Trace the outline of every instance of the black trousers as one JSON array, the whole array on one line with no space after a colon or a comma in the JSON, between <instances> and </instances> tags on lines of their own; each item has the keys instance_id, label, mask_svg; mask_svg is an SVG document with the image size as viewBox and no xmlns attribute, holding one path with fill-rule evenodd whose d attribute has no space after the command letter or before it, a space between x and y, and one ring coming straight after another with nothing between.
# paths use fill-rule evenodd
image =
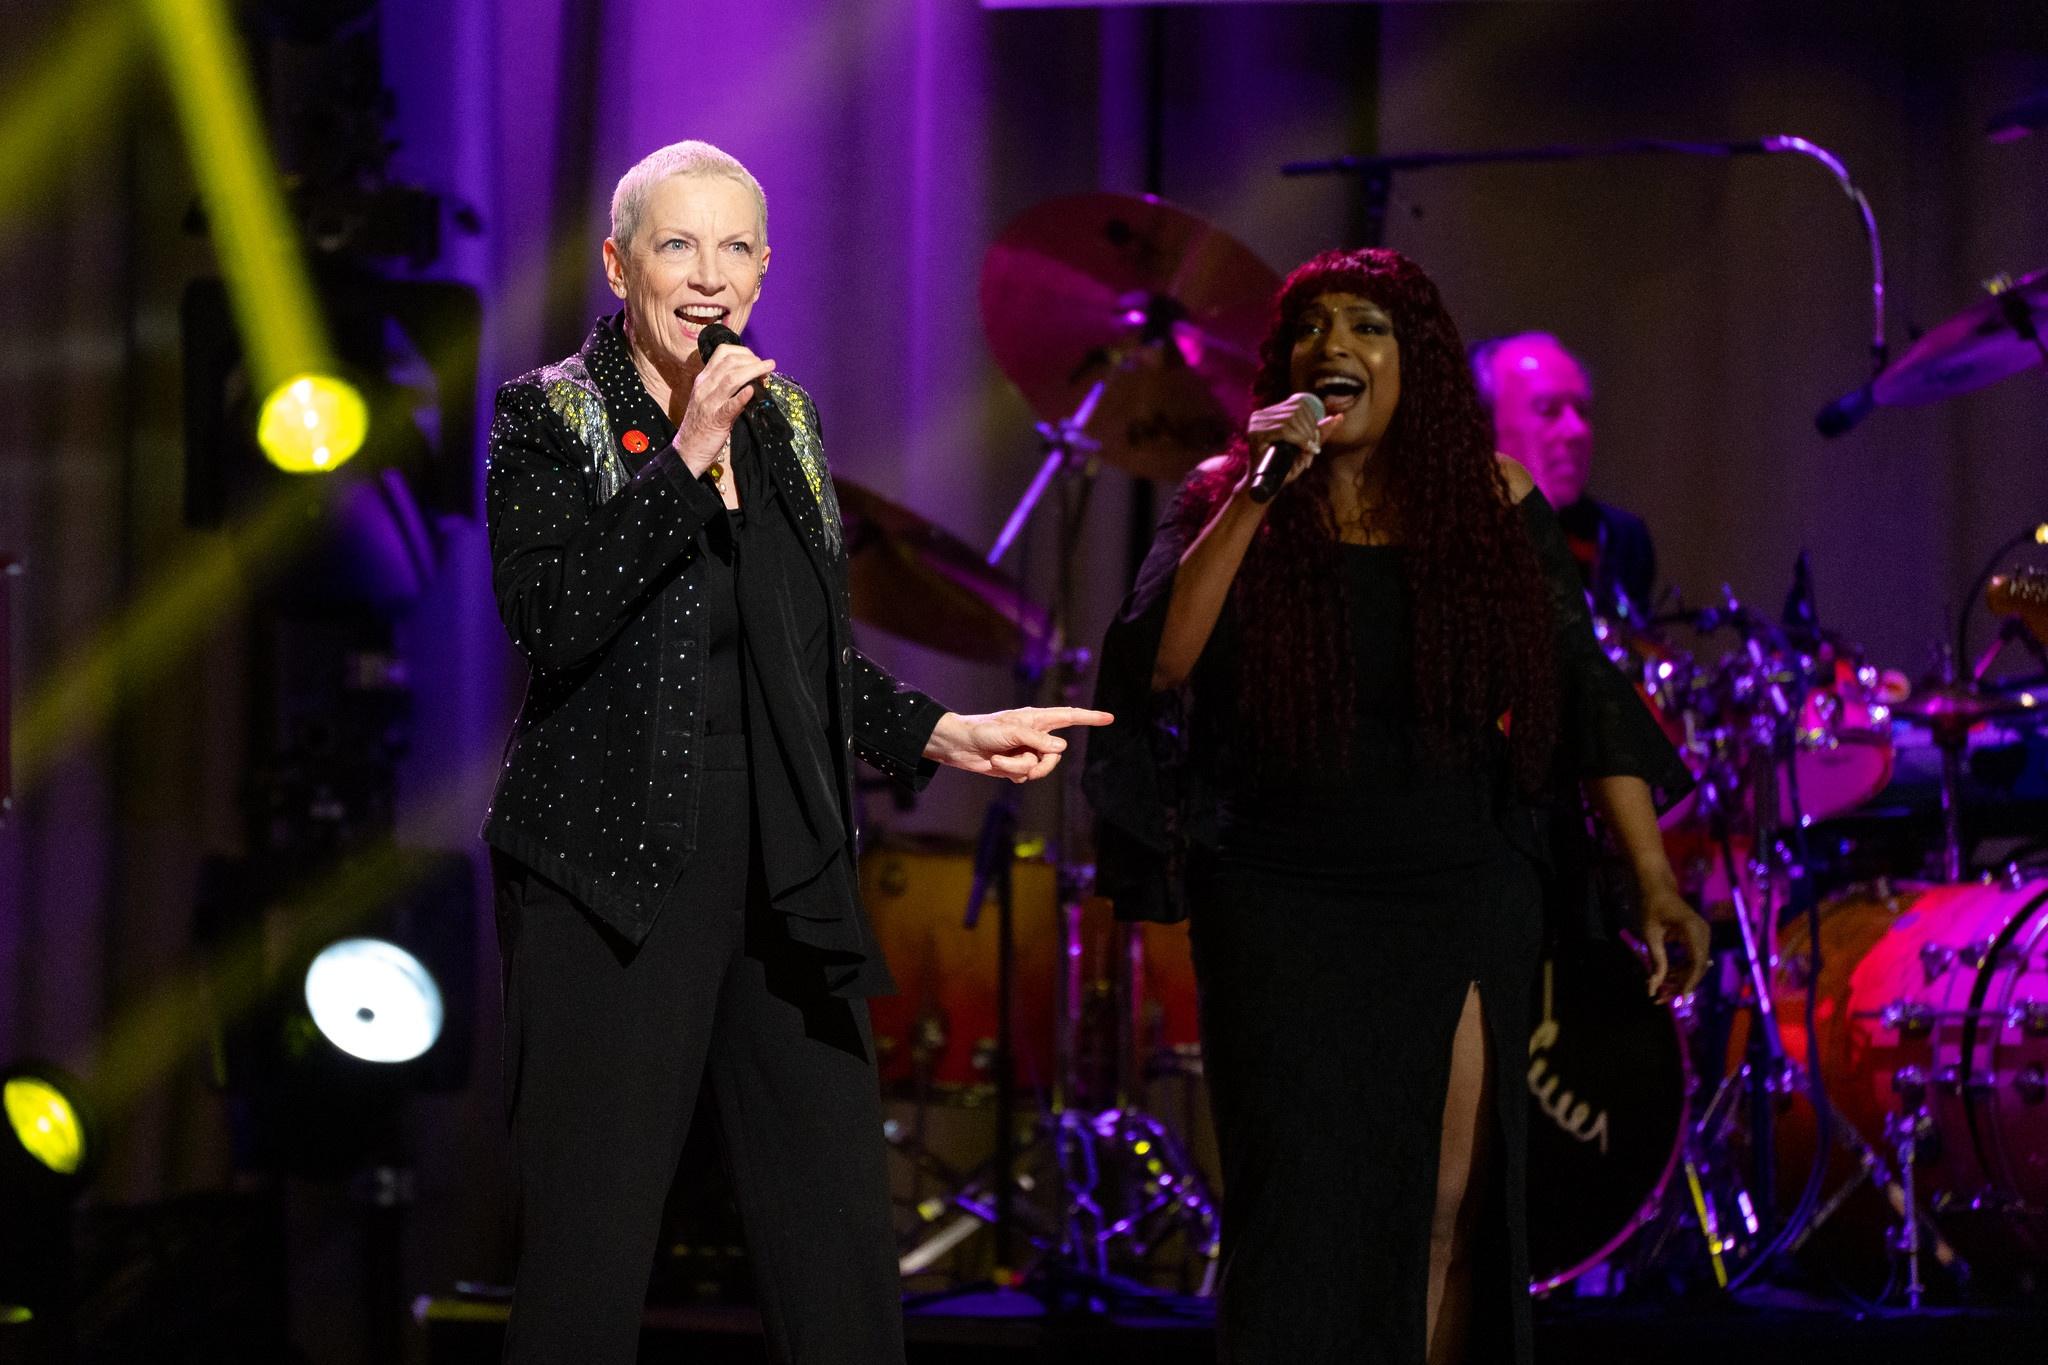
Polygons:
<instances>
[{"instance_id":1,"label":"black trousers","mask_svg":"<svg viewBox=\"0 0 2048 1365\"><path fill-rule=\"evenodd\" d=\"M759 1292L771 1359L801 1365L895 1365L903 1360L902 1321L877 1080L866 1003L829 996L815 961L781 935L763 905L744 767L707 774L699 855L642 946L633 950L557 887L500 854L495 860L497 912L505 979L506 1080L521 1199L519 1261L505 1360L560 1365L625 1365L633 1361L663 1210L701 1083L712 1097Z\"/></svg>"}]
</instances>

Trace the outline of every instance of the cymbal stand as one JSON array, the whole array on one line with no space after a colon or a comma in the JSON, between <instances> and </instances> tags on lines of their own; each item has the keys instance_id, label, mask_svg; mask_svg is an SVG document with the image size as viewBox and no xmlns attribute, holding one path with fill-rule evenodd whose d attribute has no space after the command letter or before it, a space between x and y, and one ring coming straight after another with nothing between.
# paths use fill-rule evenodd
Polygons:
<instances>
[{"instance_id":1,"label":"cymbal stand","mask_svg":"<svg viewBox=\"0 0 2048 1365\"><path fill-rule=\"evenodd\" d=\"M1941 756L1939 799L1942 821L1941 870L1943 882L1954 883L1964 879L1965 852L1961 820L1963 770L1969 732L1975 722L1959 716L1939 716L1929 720L1931 732ZM1945 645L1939 647L1937 673L1941 684L1952 685L1956 680L1958 656Z\"/></svg>"},{"instance_id":2,"label":"cymbal stand","mask_svg":"<svg viewBox=\"0 0 2048 1365\"><path fill-rule=\"evenodd\" d=\"M1725 1075L1686 1136L1685 1164L1694 1210L1719 1285L1737 1288L1769 1255L1797 1236L1813 1205L1812 1179L1791 1219L1765 1233L1776 1214L1775 1104L1802 1071L1787 1054L1771 985L1778 960L1776 932L1781 886L1787 890L1803 872L1804 859L1787 848L1781 834L1781 804L1790 799L1793 840L1799 841L1802 821L1796 771L1797 723L1805 697L1805 668L1783 668L1784 642L1776 627L1755 617L1724 587L1724 607L1698 614L1696 624L1704 630L1726 625L1739 632L1740 650L1724 659L1706 705L1712 709L1708 764L1700 785L1700 805L1722 862L1737 928L1744 986L1737 1003L1750 1014L1746 1055L1740 1066ZM1746 1188L1738 1181L1728 1208L1714 1198L1720 1183L1734 1178L1735 1164L1724 1155L1737 1127L1737 1090L1744 1092L1749 1158ZM1725 1257L1743 1248L1743 1231L1763 1242L1749 1268L1731 1276ZM1736 826L1746 820L1752 838L1749 868L1739 865Z\"/></svg>"},{"instance_id":3,"label":"cymbal stand","mask_svg":"<svg viewBox=\"0 0 2048 1365\"><path fill-rule=\"evenodd\" d=\"M999 950L998 1130L996 1156L956 1188L949 1201L966 1218L996 1228L999 1266L1010 1271L1014 1232L1022 1232L1040 1257L1024 1284L1050 1302L1102 1306L1164 1296L1111 1273L1112 1252L1120 1249L1139 1261L1179 1230L1214 1270L1218 1223L1215 1200L1169 1128L1134 1103L1134 1016L1142 977L1141 942L1129 926L1119 926L1111 970L1118 1006L1115 1102L1108 1110L1086 1109L1076 1073L1085 1004L1083 908L1093 870L1080 863L1073 765L1065 766L1052 785L1060 970L1056 980L1054 1058L1045 1110L1031 1139L1018 1146L1008 1105L1015 1083L1008 1045L1013 955ZM1085 431L1104 389L1098 381L1068 419L1037 426L1045 452L1040 468L986 557L993 566L1015 545L1048 492L1055 496L1056 580L1047 636L1056 643L1051 658L1020 661L1018 678L1035 692L1049 669L1061 704L1077 704L1090 653L1067 642L1074 616L1072 566L1098 469L1097 444ZM1035 1188L1018 1163L1029 1151L1050 1148L1059 1208L1050 1225L1011 1199L1013 1191ZM957 1218L929 1239L955 1245L972 1231ZM927 1248L913 1248L903 1264L920 1268L935 1259ZM999 930L1007 921L1007 905L998 880ZM1006 791L991 806L1014 810L1014 792Z\"/></svg>"},{"instance_id":4,"label":"cymbal stand","mask_svg":"<svg viewBox=\"0 0 2048 1365\"><path fill-rule=\"evenodd\" d=\"M1073 1071L1080 1035L1081 905L1093 876L1076 858L1083 842L1073 817L1080 804L1072 798L1079 767L1070 765L1054 793L1066 954L1066 1049L1056 1067L1068 1085L1062 1130L1068 1144L1061 1164L1068 1201L1067 1239L1071 1252L1097 1277L1109 1276L1111 1247L1120 1245L1138 1261L1179 1230L1204 1266L1203 1293L1212 1292L1219 1259L1219 1215L1205 1181L1170 1129L1140 1105L1139 1024L1144 976L1143 939L1132 924L1114 924L1108 966L1114 1004L1114 1094L1111 1108L1084 1113L1071 1107L1078 1094ZM1103 387L1099 380L1070 419L1056 427L1040 426L1050 464L1063 446L1087 451L1085 461L1069 456L1062 465L1070 474L1059 502L1056 621L1064 633L1075 619L1073 566L1098 468L1084 428ZM1057 659L1062 703L1079 704L1079 678L1088 661L1082 651L1067 649Z\"/></svg>"}]
</instances>

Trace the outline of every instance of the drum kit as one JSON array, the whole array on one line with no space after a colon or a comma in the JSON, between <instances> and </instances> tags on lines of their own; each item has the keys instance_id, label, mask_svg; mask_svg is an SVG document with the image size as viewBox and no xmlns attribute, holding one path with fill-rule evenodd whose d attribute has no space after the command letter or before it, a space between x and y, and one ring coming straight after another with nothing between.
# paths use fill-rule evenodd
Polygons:
<instances>
[{"instance_id":1,"label":"drum kit","mask_svg":"<svg viewBox=\"0 0 2048 1365\"><path fill-rule=\"evenodd\" d=\"M1813 619L1810 598L1796 591L1781 624L1724 593L1712 608L1596 615L1596 634L1683 754L1699 786L1663 823L1673 863L1725 946L1701 996L1668 1008L1645 999L1641 962L1622 944L1555 953L1545 962L1528 1057L1532 1288L1586 1293L1707 1276L1729 1287L1790 1256L1841 1279L1872 1266L1917 1306L1936 1266L1950 1288L2036 1281L2048 1258L2048 776L2007 782L2012 838L1965 839L1988 779L2048 763L2048 676L2024 686L1986 683L1999 648L2048 639L2048 576L1988 571L1977 586L2003 626L1991 651L1971 659L1964 625L1939 675L1916 687ZM1217 1204L1198 1161L1195 1104L1174 1124L1145 1109L1161 1078L1199 1083L1200 1049L1186 934L1177 926L1117 925L1091 892L1069 782L1058 781L1049 842L1020 839L1010 798L995 804L977 849L942 840L870 835L861 866L864 898L903 992L872 1008L883 1085L910 1117L890 1122L889 1138L915 1175L903 1231L906 1277L960 1266L959 1248L992 1230L998 1274L1032 1263L1127 1286L1177 1272L1183 1288L1214 1289ZM1088 654L1072 645L1071 552L1100 466L1171 484L1243 428L1257 347L1278 278L1247 249L1189 212L1159 200L1102 193L1059 197L1025 212L984 260L980 309L993 356L1036 415L1043 463L990 551L980 553L919 515L841 479L856 616L870 626L965 659L1012 666L1031 692L1077 702ZM2035 274L1926 334L1870 386L1875 406L1923 403L1983 386L2044 358L2035 322L2048 312L2048 274ZM937 1154L926 1119L985 1106L996 1110L996 1155L970 1169ZM1059 550L1042 600L1000 565L1048 505Z\"/></svg>"},{"instance_id":2,"label":"drum kit","mask_svg":"<svg viewBox=\"0 0 2048 1365\"><path fill-rule=\"evenodd\" d=\"M1535 1289L1612 1289L1628 1280L1666 1285L1708 1275L1724 1289L1786 1262L1853 1295L1898 1293L1906 1303L2043 1287L2048 1248L2048 781L2048 574L1993 571L2028 540L2048 545L2048 524L2002 545L1970 590L1954 642L1943 642L1933 674L1915 686L1815 620L1802 561L1781 623L1747 609L1724 588L1720 605L1632 619L1626 606L1596 618L1596 635L1679 748L1699 786L1663 818L1666 847L1689 897L1714 923L1723 950L1702 994L1662 1021L1591 1013L1603 991L1616 1009L1634 974L1594 952L1548 962L1531 1056L1531 1249ZM2048 311L2048 275L2034 274L1927 333L1868 387L1877 407L1924 403L1971 391L2048 358L2035 325ZM1989 648L1972 659L1967 630L1980 596L2002 626ZM2016 643L2031 651L2026 672L1988 681L2001 653ZM1910 779L1936 754L1932 784Z\"/></svg>"}]
</instances>

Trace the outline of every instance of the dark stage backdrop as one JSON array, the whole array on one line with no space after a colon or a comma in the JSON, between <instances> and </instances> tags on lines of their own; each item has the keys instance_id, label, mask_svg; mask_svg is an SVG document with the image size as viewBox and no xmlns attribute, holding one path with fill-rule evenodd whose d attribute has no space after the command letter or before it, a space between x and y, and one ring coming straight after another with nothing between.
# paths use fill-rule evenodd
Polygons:
<instances>
[{"instance_id":1,"label":"dark stage backdrop","mask_svg":"<svg viewBox=\"0 0 2048 1365\"><path fill-rule=\"evenodd\" d=\"M961 0L760 0L736 9L632 0L454 0L385 7L382 44L396 101L397 173L473 204L483 232L454 240L441 268L485 297L484 387L566 352L610 299L597 268L605 205L617 174L654 145L698 135L739 155L766 185L776 266L754 319L758 344L818 396L834 468L985 546L1036 466L1032 417L988 359L975 286L985 247L1014 214L1056 193L1156 188L1242 238L1279 270L1357 231L1358 206L1343 182L1281 180L1281 161L1328 154L1610 139L1802 133L1840 152L1873 197L1891 265L1894 344L1970 301L1981 276L2048 264L2048 138L1991 148L1977 134L1987 113L2048 81L2048 17L1991 0L1253 6L989 12ZM1434 269L1469 336L1541 326L1585 353L1599 385L1596 491L1643 512L1658 536L1665 576L1702 601L1723 581L1775 608L1797 549L1811 548L1823 614L1886 661L1915 673L1979 558L2048 503L2048 379L2037 374L1938 409L1885 413L1833 445L1812 434L1813 410L1865 374L1866 264L1850 206L1816 167L1785 157L1730 165L1665 161L1419 174L1399 180L1388 238ZM208 249L182 231L191 177L145 48L107 98L78 105L0 213L0 546L30 560L15 625L19 701L45 705L89 650L221 538L182 528L176 300ZM29 778L18 823L0 834L0 1057L35 1052L104 1070L106 1041L190 967L189 900L200 856L237 846L246 622L228 599L153 641ZM523 674L494 620L479 528L450 520L441 575L401 628L416 686L416 742L401 779L401 827L412 843L469 850ZM510 1225L495 1058L495 994L478 1001L476 1084L415 1111L422 1189L409 1236L408 1283L422 1289L509 1273ZM103 1197L142 1200L225 1181L227 1140L196 1049L179 1050L115 1116ZM1105 473L1081 560L1082 639L1096 639L1125 584L1127 480ZM1003 705L1008 677L877 636L871 652L959 708ZM294 1237L302 1275L346 1285L352 1251L344 1207L307 1195ZM899 827L971 832L988 788L949 774ZM348 1289L301 1290L316 1360L349 1358ZM63 40L73 6L29 0L17 54ZM1158 142L1150 148L1148 74L1158 71ZM479 950L492 952L487 907L478 905Z\"/></svg>"}]
</instances>

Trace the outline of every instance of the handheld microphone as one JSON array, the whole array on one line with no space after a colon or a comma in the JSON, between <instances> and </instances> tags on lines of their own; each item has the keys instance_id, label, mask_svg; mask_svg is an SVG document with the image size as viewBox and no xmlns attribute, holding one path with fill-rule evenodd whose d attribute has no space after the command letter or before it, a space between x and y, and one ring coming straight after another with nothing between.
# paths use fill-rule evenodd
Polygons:
<instances>
[{"instance_id":1,"label":"handheld microphone","mask_svg":"<svg viewBox=\"0 0 2048 1365\"><path fill-rule=\"evenodd\" d=\"M769 398L765 384L758 379L747 386L747 400L737 419L746 423L759 439L791 440L793 436L786 417L777 404ZM708 364L714 352L723 345L743 345L737 334L724 324L714 322L703 327L698 336L699 355Z\"/></svg>"},{"instance_id":2,"label":"handheld microphone","mask_svg":"<svg viewBox=\"0 0 2048 1365\"><path fill-rule=\"evenodd\" d=\"M1268 502L1279 492L1292 468L1302 453L1300 446L1292 442L1276 441L1264 453L1256 470L1249 490L1252 502L1262 504ZM1314 393L1296 395L1305 401L1313 422L1320 423L1327 414L1322 400Z\"/></svg>"},{"instance_id":3,"label":"handheld microphone","mask_svg":"<svg viewBox=\"0 0 2048 1365\"><path fill-rule=\"evenodd\" d=\"M741 345L739 336L730 328L721 322L710 322L699 331L698 347L701 358L708 363L716 349L723 345Z\"/></svg>"}]
</instances>

